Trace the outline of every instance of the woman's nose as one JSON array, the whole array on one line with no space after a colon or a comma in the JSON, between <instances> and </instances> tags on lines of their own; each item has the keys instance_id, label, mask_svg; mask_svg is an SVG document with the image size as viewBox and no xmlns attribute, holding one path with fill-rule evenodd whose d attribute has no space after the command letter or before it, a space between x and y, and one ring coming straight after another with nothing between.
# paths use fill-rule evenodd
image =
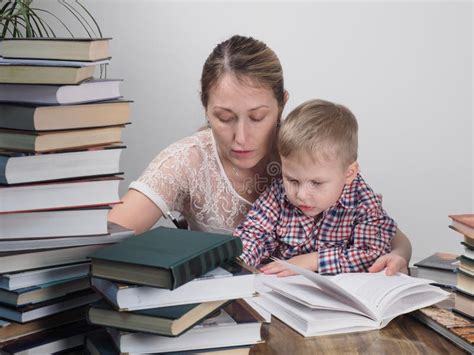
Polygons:
<instances>
[{"instance_id":1,"label":"woman's nose","mask_svg":"<svg viewBox=\"0 0 474 355\"><path fill-rule=\"evenodd\" d=\"M248 129L246 122L242 119L238 119L236 124L235 127L235 140L239 145L244 146L248 135L247 129Z\"/></svg>"}]
</instances>

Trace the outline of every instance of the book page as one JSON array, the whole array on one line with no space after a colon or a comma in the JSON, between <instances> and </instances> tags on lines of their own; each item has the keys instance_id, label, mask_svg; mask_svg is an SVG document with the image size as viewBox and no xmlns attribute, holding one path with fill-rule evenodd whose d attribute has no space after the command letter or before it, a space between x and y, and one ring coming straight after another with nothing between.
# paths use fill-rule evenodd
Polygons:
<instances>
[{"instance_id":1,"label":"book page","mask_svg":"<svg viewBox=\"0 0 474 355\"><path fill-rule=\"evenodd\" d=\"M397 294L417 285L429 284L431 281L429 280L414 278L401 274L390 276L386 276L384 271L377 273L351 273L339 274L332 279L333 282L370 306L373 311L379 314L380 310L380 305L384 298L390 295L394 301Z\"/></svg>"}]
</instances>

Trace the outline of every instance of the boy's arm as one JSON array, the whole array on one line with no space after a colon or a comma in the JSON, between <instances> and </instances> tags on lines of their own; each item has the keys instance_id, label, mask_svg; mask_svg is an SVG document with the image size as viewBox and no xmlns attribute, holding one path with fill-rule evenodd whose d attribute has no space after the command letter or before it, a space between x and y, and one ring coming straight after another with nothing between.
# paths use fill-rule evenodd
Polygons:
<instances>
[{"instance_id":1,"label":"boy's arm","mask_svg":"<svg viewBox=\"0 0 474 355\"><path fill-rule=\"evenodd\" d=\"M244 220L236 229L233 235L241 238L244 250L240 257L245 263L253 266L257 266L264 260L268 259L272 254L278 245L276 238L275 232L281 207L279 200L280 190L277 184L273 183L255 202Z\"/></svg>"},{"instance_id":2,"label":"boy's arm","mask_svg":"<svg viewBox=\"0 0 474 355\"><path fill-rule=\"evenodd\" d=\"M396 224L394 220L388 216L384 210L380 207L369 210L356 220L353 229L350 241L341 241L336 244L332 243L322 243L319 250L319 272L322 274L331 274L345 272L366 272L376 259L382 255L390 252L391 248L390 243L396 231Z\"/></svg>"}]
</instances>

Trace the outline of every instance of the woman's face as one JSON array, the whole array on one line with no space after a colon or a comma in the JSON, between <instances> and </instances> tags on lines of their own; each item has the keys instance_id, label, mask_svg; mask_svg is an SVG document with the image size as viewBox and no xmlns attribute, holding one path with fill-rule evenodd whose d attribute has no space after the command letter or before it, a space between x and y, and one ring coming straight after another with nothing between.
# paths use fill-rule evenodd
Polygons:
<instances>
[{"instance_id":1,"label":"woman's face","mask_svg":"<svg viewBox=\"0 0 474 355\"><path fill-rule=\"evenodd\" d=\"M276 129L279 111L278 103L271 89L253 86L240 82L232 75L226 74L221 79L210 91L208 105L206 109L207 117L214 134L221 158L226 160L238 169L249 169L254 167L269 153L276 135Z\"/></svg>"}]
</instances>

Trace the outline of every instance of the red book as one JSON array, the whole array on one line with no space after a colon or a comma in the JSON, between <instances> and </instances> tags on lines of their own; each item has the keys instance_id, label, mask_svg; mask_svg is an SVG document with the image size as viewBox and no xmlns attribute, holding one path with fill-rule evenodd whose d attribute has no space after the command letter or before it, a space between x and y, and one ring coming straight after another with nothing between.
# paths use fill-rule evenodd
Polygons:
<instances>
[{"instance_id":1,"label":"red book","mask_svg":"<svg viewBox=\"0 0 474 355\"><path fill-rule=\"evenodd\" d=\"M460 233L465 235L468 239L472 239L468 243L472 245L472 241L474 238L474 214L461 214L459 215L448 215L452 219L452 223L449 227L454 230Z\"/></svg>"}]
</instances>

